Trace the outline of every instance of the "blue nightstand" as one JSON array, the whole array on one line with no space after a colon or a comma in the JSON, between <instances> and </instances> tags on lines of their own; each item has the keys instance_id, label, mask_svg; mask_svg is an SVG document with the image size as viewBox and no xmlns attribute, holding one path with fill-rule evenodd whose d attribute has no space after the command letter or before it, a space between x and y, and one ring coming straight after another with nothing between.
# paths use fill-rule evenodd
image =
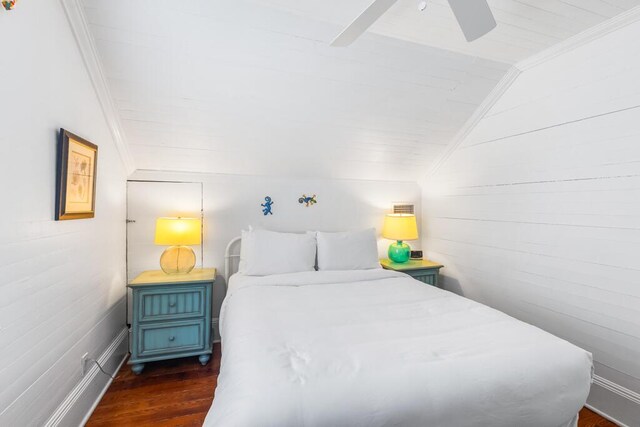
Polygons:
<instances>
[{"instance_id":1,"label":"blue nightstand","mask_svg":"<svg viewBox=\"0 0 640 427\"><path fill-rule=\"evenodd\" d=\"M131 356L128 362L134 374L141 374L146 362L193 356L198 356L202 366L208 362L212 351L211 326L211 312L212 290L216 273L216 269L195 269L189 273L169 275L160 270L145 271L128 284L133 293L131 336Z\"/></svg>"}]
</instances>

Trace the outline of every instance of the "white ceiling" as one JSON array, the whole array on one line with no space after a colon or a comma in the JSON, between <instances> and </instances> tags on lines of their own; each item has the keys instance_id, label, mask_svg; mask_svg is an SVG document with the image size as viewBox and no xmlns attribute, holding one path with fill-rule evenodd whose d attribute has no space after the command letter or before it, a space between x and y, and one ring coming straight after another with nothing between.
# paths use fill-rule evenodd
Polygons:
<instances>
[{"instance_id":1,"label":"white ceiling","mask_svg":"<svg viewBox=\"0 0 640 427\"><path fill-rule=\"evenodd\" d=\"M188 0L180 2L165 0L138 0L121 7L102 0L84 0L85 13L137 169L243 174L395 180L418 180L509 68L511 64L634 6L632 0L489 0L499 27L480 41L466 44L444 0L432 0L425 13L418 12L415 1L400 0L370 31L348 48L334 48L327 45L371 0L326 0L319 2L292 0Z\"/></svg>"},{"instance_id":2,"label":"white ceiling","mask_svg":"<svg viewBox=\"0 0 640 427\"><path fill-rule=\"evenodd\" d=\"M427 10L418 12L418 0L399 0L388 12L368 30L373 33L487 59L513 64L638 5L638 0L487 0L498 24L492 32L472 43L467 42L459 28L447 0L428 0ZM347 2L341 0L305 1L295 0L265 0L261 2L305 17L346 26L373 0L352 0Z\"/></svg>"}]
</instances>

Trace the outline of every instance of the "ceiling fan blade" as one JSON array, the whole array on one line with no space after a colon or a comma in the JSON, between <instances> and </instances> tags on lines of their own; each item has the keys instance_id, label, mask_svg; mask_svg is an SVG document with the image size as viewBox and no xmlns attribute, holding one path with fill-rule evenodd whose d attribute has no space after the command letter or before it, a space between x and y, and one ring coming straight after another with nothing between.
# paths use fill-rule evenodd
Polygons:
<instances>
[{"instance_id":1,"label":"ceiling fan blade","mask_svg":"<svg viewBox=\"0 0 640 427\"><path fill-rule=\"evenodd\" d=\"M394 4L398 1L396 0L374 0L348 27L331 42L331 46L340 47L348 46L352 43L362 34L381 16Z\"/></svg>"},{"instance_id":2,"label":"ceiling fan blade","mask_svg":"<svg viewBox=\"0 0 640 427\"><path fill-rule=\"evenodd\" d=\"M479 38L491 31L497 24L486 0L448 0L450 5L467 41L470 42Z\"/></svg>"}]
</instances>

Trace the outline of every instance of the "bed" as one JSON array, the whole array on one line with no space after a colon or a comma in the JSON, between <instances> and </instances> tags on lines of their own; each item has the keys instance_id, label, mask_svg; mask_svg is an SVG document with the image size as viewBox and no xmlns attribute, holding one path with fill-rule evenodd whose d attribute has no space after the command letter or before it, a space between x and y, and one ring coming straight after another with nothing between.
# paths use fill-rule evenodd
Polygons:
<instances>
[{"instance_id":1,"label":"bed","mask_svg":"<svg viewBox=\"0 0 640 427\"><path fill-rule=\"evenodd\" d=\"M424 426L560 427L576 425L578 412L585 402L590 388L592 369L591 354L563 340L493 309L446 291L424 284L401 273L379 269L368 270L303 272L259 277L236 274L231 277L221 313L222 362L213 404L205 421L205 426Z\"/></svg>"}]
</instances>

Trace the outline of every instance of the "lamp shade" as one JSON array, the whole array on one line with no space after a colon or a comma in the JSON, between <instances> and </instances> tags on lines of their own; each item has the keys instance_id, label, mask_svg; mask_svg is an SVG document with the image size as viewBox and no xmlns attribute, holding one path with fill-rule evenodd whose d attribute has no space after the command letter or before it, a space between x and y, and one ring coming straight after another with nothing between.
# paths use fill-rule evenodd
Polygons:
<instances>
[{"instance_id":1,"label":"lamp shade","mask_svg":"<svg viewBox=\"0 0 640 427\"><path fill-rule=\"evenodd\" d=\"M157 219L156 223L155 238L154 243L157 245L197 245L201 243L201 220L198 218L163 217Z\"/></svg>"},{"instance_id":2,"label":"lamp shade","mask_svg":"<svg viewBox=\"0 0 640 427\"><path fill-rule=\"evenodd\" d=\"M385 217L382 232L382 236L388 239L400 241L410 240L414 240L418 239L418 233L415 215L409 214L387 214Z\"/></svg>"}]
</instances>

